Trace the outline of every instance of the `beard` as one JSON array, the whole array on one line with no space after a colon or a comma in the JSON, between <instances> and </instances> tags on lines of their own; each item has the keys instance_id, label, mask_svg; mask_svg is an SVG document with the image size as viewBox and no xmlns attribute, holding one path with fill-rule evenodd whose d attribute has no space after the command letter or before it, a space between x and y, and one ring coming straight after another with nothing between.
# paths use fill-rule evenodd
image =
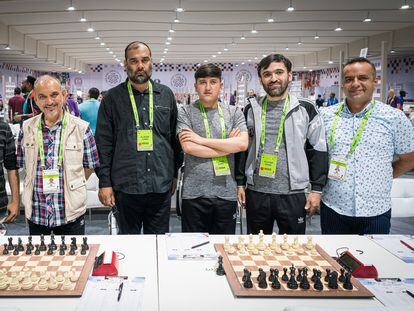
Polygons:
<instances>
[{"instance_id":1,"label":"beard","mask_svg":"<svg viewBox=\"0 0 414 311\"><path fill-rule=\"evenodd\" d=\"M148 69L149 70L138 71L132 72L134 71L130 68L127 69L127 74L129 79L133 82L138 84L142 84L147 82L150 78L152 74L152 65L150 65Z\"/></svg>"},{"instance_id":2,"label":"beard","mask_svg":"<svg viewBox=\"0 0 414 311\"><path fill-rule=\"evenodd\" d=\"M288 80L284 80L278 86L276 83L264 85L263 86L264 89L267 94L272 97L278 97L283 95L288 87L289 83L289 81Z\"/></svg>"}]
</instances>

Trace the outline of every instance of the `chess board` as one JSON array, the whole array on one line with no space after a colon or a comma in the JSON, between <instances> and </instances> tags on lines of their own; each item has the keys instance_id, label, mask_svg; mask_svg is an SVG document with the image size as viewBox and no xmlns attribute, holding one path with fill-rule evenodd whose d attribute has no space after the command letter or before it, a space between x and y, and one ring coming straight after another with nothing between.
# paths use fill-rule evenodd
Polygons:
<instances>
[{"instance_id":1,"label":"chess board","mask_svg":"<svg viewBox=\"0 0 414 311\"><path fill-rule=\"evenodd\" d=\"M330 289L324 280L326 268L339 273L341 266L326 253L319 245L315 245L314 250L307 250L305 244L302 245L304 252L301 254L292 249L288 251L284 250L280 254L271 249L271 254L265 255L263 251L259 251L259 255L255 255L246 249L243 254L239 254L236 243L231 245L235 246L236 252L232 254L228 254L224 249L224 244L215 244L215 248L223 257L223 266L229 283L234 295L238 297L323 297L338 297L361 298L373 297L374 295L359 282L354 277L350 278L354 289L348 290L343 288L342 283L338 282L338 289ZM300 288L296 289L289 289L286 282L281 279L284 267L288 268L293 265L297 268L307 267L309 271L309 275L310 289L306 290ZM265 289L259 288L257 280L258 272L258 268L262 268L266 274L266 279L270 276L270 268L279 269L279 280L281 285L281 289L272 289L271 282L267 281L269 286ZM313 267L322 271L322 276L323 290L319 291L313 288L313 283L311 279ZM244 288L242 279L244 267L251 271L252 288Z\"/></svg>"},{"instance_id":2,"label":"chess board","mask_svg":"<svg viewBox=\"0 0 414 311\"><path fill-rule=\"evenodd\" d=\"M89 244L89 249L84 256L80 254L81 246L80 243L74 255L69 255L69 249L65 251L65 255L59 255L59 251L54 251L54 255L47 255L46 251L41 252L40 255L26 255L24 251L17 255L13 255L13 251L6 255L2 254L4 246L0 246L0 270L6 273L10 283L10 278L13 272L21 273L25 267L30 271L31 275L36 275L39 277L43 271L47 273L53 272L62 275L67 272L74 274L76 281L71 283L72 289L62 289L63 281L58 281L58 287L55 289L40 290L37 286L39 280L35 281L33 287L28 290L21 289L17 290L13 290L8 286L4 289L0 289L0 297L12 297L16 296L23 297L78 297L82 296L88 277L94 264L96 254L99 248L98 244Z\"/></svg>"}]
</instances>

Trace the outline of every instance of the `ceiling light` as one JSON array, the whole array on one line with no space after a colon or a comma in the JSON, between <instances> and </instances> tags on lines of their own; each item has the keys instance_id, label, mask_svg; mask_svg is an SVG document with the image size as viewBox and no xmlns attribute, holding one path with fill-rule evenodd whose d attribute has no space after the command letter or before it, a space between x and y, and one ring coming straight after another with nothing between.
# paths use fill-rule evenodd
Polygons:
<instances>
[{"instance_id":1,"label":"ceiling light","mask_svg":"<svg viewBox=\"0 0 414 311\"><path fill-rule=\"evenodd\" d=\"M395 50L393 49L389 52L393 54L394 52L395 54Z\"/></svg>"},{"instance_id":2,"label":"ceiling light","mask_svg":"<svg viewBox=\"0 0 414 311\"><path fill-rule=\"evenodd\" d=\"M410 8L410 5L408 5L406 0L405 0L404 4L400 7L400 9L405 10Z\"/></svg>"},{"instance_id":3,"label":"ceiling light","mask_svg":"<svg viewBox=\"0 0 414 311\"><path fill-rule=\"evenodd\" d=\"M103 42L100 43L101 46L105 46L105 43Z\"/></svg>"},{"instance_id":4,"label":"ceiling light","mask_svg":"<svg viewBox=\"0 0 414 311\"><path fill-rule=\"evenodd\" d=\"M341 28L339 22L337 26L334 30L335 31L341 31L344 29Z\"/></svg>"},{"instance_id":5,"label":"ceiling light","mask_svg":"<svg viewBox=\"0 0 414 311\"><path fill-rule=\"evenodd\" d=\"M309 72L312 72L314 70L310 69L309 68Z\"/></svg>"},{"instance_id":6,"label":"ceiling light","mask_svg":"<svg viewBox=\"0 0 414 311\"><path fill-rule=\"evenodd\" d=\"M255 60L258 60L258 57L254 57Z\"/></svg>"},{"instance_id":7,"label":"ceiling light","mask_svg":"<svg viewBox=\"0 0 414 311\"><path fill-rule=\"evenodd\" d=\"M306 69L308 67L304 66L303 69Z\"/></svg>"},{"instance_id":8,"label":"ceiling light","mask_svg":"<svg viewBox=\"0 0 414 311\"><path fill-rule=\"evenodd\" d=\"M362 21L365 22L371 22L372 20L369 15L369 11L367 14L367 17Z\"/></svg>"},{"instance_id":9,"label":"ceiling light","mask_svg":"<svg viewBox=\"0 0 414 311\"><path fill-rule=\"evenodd\" d=\"M240 64L244 65L246 63L243 62Z\"/></svg>"},{"instance_id":10,"label":"ceiling light","mask_svg":"<svg viewBox=\"0 0 414 311\"><path fill-rule=\"evenodd\" d=\"M255 26L253 26L251 32L253 34L257 34L258 32L255 28Z\"/></svg>"},{"instance_id":11,"label":"ceiling light","mask_svg":"<svg viewBox=\"0 0 414 311\"><path fill-rule=\"evenodd\" d=\"M174 23L179 23L180 21L179 17L178 19L178 14L176 11L176 17L175 15Z\"/></svg>"},{"instance_id":12,"label":"ceiling light","mask_svg":"<svg viewBox=\"0 0 414 311\"><path fill-rule=\"evenodd\" d=\"M297 44L300 45L302 45L302 43L300 39Z\"/></svg>"},{"instance_id":13,"label":"ceiling light","mask_svg":"<svg viewBox=\"0 0 414 311\"><path fill-rule=\"evenodd\" d=\"M251 62L251 59L248 59L248 62Z\"/></svg>"},{"instance_id":14,"label":"ceiling light","mask_svg":"<svg viewBox=\"0 0 414 311\"><path fill-rule=\"evenodd\" d=\"M113 55L113 58L116 58L116 55Z\"/></svg>"},{"instance_id":15,"label":"ceiling light","mask_svg":"<svg viewBox=\"0 0 414 311\"><path fill-rule=\"evenodd\" d=\"M108 47L105 49L108 51L111 49Z\"/></svg>"},{"instance_id":16,"label":"ceiling light","mask_svg":"<svg viewBox=\"0 0 414 311\"><path fill-rule=\"evenodd\" d=\"M333 64L333 61L331 60L328 61L329 64Z\"/></svg>"},{"instance_id":17,"label":"ceiling light","mask_svg":"<svg viewBox=\"0 0 414 311\"><path fill-rule=\"evenodd\" d=\"M164 48L164 51L168 51L169 49L168 48Z\"/></svg>"},{"instance_id":18,"label":"ceiling light","mask_svg":"<svg viewBox=\"0 0 414 311\"><path fill-rule=\"evenodd\" d=\"M316 33L314 37L314 39L319 39L321 37Z\"/></svg>"},{"instance_id":19,"label":"ceiling light","mask_svg":"<svg viewBox=\"0 0 414 311\"><path fill-rule=\"evenodd\" d=\"M287 9L288 12L293 12L295 9L292 4L292 0L290 0L290 5Z\"/></svg>"},{"instance_id":20,"label":"ceiling light","mask_svg":"<svg viewBox=\"0 0 414 311\"><path fill-rule=\"evenodd\" d=\"M167 41L168 42L165 42L166 45L170 45L171 43Z\"/></svg>"},{"instance_id":21,"label":"ceiling light","mask_svg":"<svg viewBox=\"0 0 414 311\"><path fill-rule=\"evenodd\" d=\"M170 41L172 40L172 37L167 37L167 40Z\"/></svg>"},{"instance_id":22,"label":"ceiling light","mask_svg":"<svg viewBox=\"0 0 414 311\"><path fill-rule=\"evenodd\" d=\"M245 40L245 36L243 34L240 39L243 40Z\"/></svg>"},{"instance_id":23,"label":"ceiling light","mask_svg":"<svg viewBox=\"0 0 414 311\"><path fill-rule=\"evenodd\" d=\"M109 51L109 54L113 54L114 52L113 51Z\"/></svg>"},{"instance_id":24,"label":"ceiling light","mask_svg":"<svg viewBox=\"0 0 414 311\"><path fill-rule=\"evenodd\" d=\"M181 4L181 0L179 0L179 5L176 9L176 12L184 12L184 9Z\"/></svg>"},{"instance_id":25,"label":"ceiling light","mask_svg":"<svg viewBox=\"0 0 414 311\"><path fill-rule=\"evenodd\" d=\"M86 18L82 17L81 16L80 22L86 22L87 21Z\"/></svg>"},{"instance_id":26,"label":"ceiling light","mask_svg":"<svg viewBox=\"0 0 414 311\"><path fill-rule=\"evenodd\" d=\"M163 54L167 54L167 51L164 51Z\"/></svg>"},{"instance_id":27,"label":"ceiling light","mask_svg":"<svg viewBox=\"0 0 414 311\"><path fill-rule=\"evenodd\" d=\"M94 30L91 25L87 30L89 32L93 32Z\"/></svg>"},{"instance_id":28,"label":"ceiling light","mask_svg":"<svg viewBox=\"0 0 414 311\"><path fill-rule=\"evenodd\" d=\"M175 30L171 28L172 29L169 29L170 34L171 33L174 33L175 31Z\"/></svg>"},{"instance_id":29,"label":"ceiling light","mask_svg":"<svg viewBox=\"0 0 414 311\"><path fill-rule=\"evenodd\" d=\"M73 11L77 9L73 6L73 2L74 1L70 0L70 4L68 8L67 6L67 10L69 11Z\"/></svg>"},{"instance_id":30,"label":"ceiling light","mask_svg":"<svg viewBox=\"0 0 414 311\"><path fill-rule=\"evenodd\" d=\"M213 58L216 58L216 55L212 55Z\"/></svg>"},{"instance_id":31,"label":"ceiling light","mask_svg":"<svg viewBox=\"0 0 414 311\"><path fill-rule=\"evenodd\" d=\"M207 63L209 61L205 60L204 59L204 63Z\"/></svg>"},{"instance_id":32,"label":"ceiling light","mask_svg":"<svg viewBox=\"0 0 414 311\"><path fill-rule=\"evenodd\" d=\"M9 45L8 45L3 48L6 50L10 50L11 49Z\"/></svg>"},{"instance_id":33,"label":"ceiling light","mask_svg":"<svg viewBox=\"0 0 414 311\"><path fill-rule=\"evenodd\" d=\"M224 51L228 51L229 50L226 46L223 50Z\"/></svg>"},{"instance_id":34,"label":"ceiling light","mask_svg":"<svg viewBox=\"0 0 414 311\"><path fill-rule=\"evenodd\" d=\"M289 49L289 47L287 45L285 49L287 52Z\"/></svg>"},{"instance_id":35,"label":"ceiling light","mask_svg":"<svg viewBox=\"0 0 414 311\"><path fill-rule=\"evenodd\" d=\"M270 23L274 22L274 19L271 17L266 20Z\"/></svg>"},{"instance_id":36,"label":"ceiling light","mask_svg":"<svg viewBox=\"0 0 414 311\"><path fill-rule=\"evenodd\" d=\"M80 70L77 72L80 74L83 72Z\"/></svg>"},{"instance_id":37,"label":"ceiling light","mask_svg":"<svg viewBox=\"0 0 414 311\"><path fill-rule=\"evenodd\" d=\"M101 39L100 38L98 34L97 34L95 38L97 40Z\"/></svg>"},{"instance_id":38,"label":"ceiling light","mask_svg":"<svg viewBox=\"0 0 414 311\"><path fill-rule=\"evenodd\" d=\"M222 54L222 52L220 51L218 51L217 54Z\"/></svg>"},{"instance_id":39,"label":"ceiling light","mask_svg":"<svg viewBox=\"0 0 414 311\"><path fill-rule=\"evenodd\" d=\"M73 68L69 67L68 66L68 70L71 70Z\"/></svg>"}]
</instances>

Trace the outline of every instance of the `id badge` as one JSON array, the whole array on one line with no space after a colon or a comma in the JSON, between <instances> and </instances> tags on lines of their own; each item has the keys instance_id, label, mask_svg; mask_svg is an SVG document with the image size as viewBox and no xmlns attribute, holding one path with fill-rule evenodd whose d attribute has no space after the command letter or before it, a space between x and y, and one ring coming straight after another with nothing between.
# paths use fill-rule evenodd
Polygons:
<instances>
[{"instance_id":1,"label":"id badge","mask_svg":"<svg viewBox=\"0 0 414 311\"><path fill-rule=\"evenodd\" d=\"M216 176L222 176L231 175L230 170L228 162L227 156L220 156L222 157L218 157L212 158L214 170Z\"/></svg>"},{"instance_id":2,"label":"id badge","mask_svg":"<svg viewBox=\"0 0 414 311\"><path fill-rule=\"evenodd\" d=\"M152 130L138 130L137 135L137 150L140 151L153 151L153 134Z\"/></svg>"},{"instance_id":3,"label":"id badge","mask_svg":"<svg viewBox=\"0 0 414 311\"><path fill-rule=\"evenodd\" d=\"M274 178L276 173L277 155L267 154L262 153L261 158L259 172L259 176L271 178Z\"/></svg>"},{"instance_id":4,"label":"id badge","mask_svg":"<svg viewBox=\"0 0 414 311\"><path fill-rule=\"evenodd\" d=\"M60 188L59 176L59 172L58 170L50 169L51 170L46 170L42 171L43 189L43 193L46 194L56 193L59 192Z\"/></svg>"},{"instance_id":5,"label":"id badge","mask_svg":"<svg viewBox=\"0 0 414 311\"><path fill-rule=\"evenodd\" d=\"M328 178L339 181L345 181L346 177L346 171L347 163L345 158L337 157L338 156L333 156L330 162Z\"/></svg>"}]
</instances>

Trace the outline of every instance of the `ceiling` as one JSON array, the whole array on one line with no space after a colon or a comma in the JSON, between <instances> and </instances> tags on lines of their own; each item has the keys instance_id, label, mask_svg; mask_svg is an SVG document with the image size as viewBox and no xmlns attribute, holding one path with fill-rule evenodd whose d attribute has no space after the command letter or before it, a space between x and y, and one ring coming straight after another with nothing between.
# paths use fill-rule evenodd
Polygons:
<instances>
[{"instance_id":1,"label":"ceiling","mask_svg":"<svg viewBox=\"0 0 414 311\"><path fill-rule=\"evenodd\" d=\"M414 0L409 0L410 9L400 9L405 0L349 0L345 1L331 0L191 0L154 0L150 1L128 0L72 0L75 10L68 12L71 0L0 0L0 22L3 28L3 40L0 39L0 62L24 65L33 69L65 71L79 69L90 63L111 63L122 62L124 49L129 42L139 40L148 43L152 50L154 62L176 63L227 62L256 62L268 53L277 51L291 57L314 53L386 32L390 32L403 28L414 26ZM24 45L29 39L36 42L36 48L46 47L46 57L40 57L38 52L28 53ZM414 51L414 45L403 47L406 54ZM175 12L180 3L185 12ZM296 9L292 12L286 11L290 4ZM367 17L371 18L371 22L362 22ZM92 32L86 31L89 27L94 28ZM334 31L339 26L343 31ZM177 16L180 22L173 22ZM10 44L10 50L3 49ZM87 21L80 21L83 16Z\"/></svg>"}]
</instances>

